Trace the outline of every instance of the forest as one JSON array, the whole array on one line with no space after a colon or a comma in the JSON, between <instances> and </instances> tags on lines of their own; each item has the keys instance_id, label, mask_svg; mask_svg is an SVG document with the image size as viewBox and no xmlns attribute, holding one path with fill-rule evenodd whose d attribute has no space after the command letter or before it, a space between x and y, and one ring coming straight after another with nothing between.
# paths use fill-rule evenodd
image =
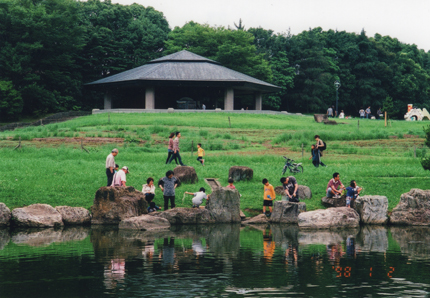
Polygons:
<instances>
[{"instance_id":1,"label":"forest","mask_svg":"<svg viewBox=\"0 0 430 298\"><path fill-rule=\"evenodd\" d=\"M126 5L114 4L109 1L90 0L86 1L64 0L0 0L0 122L17 120L26 115L40 116L50 113L72 110L89 110L103 107L102 95L84 89L84 84L142 65L149 61L184 49L217 61L227 67L282 87L282 91L276 94L266 95L263 100L263 109L308 113L325 113L328 107L335 104L336 90L333 83L338 80L342 83L339 92L339 107L348 115L357 116L357 111L362 107L381 108L394 118L402 119L408 104L430 109L430 53L418 48L416 44L406 44L393 37L376 34L372 38L363 30L359 33L311 28L296 35L262 28L246 28L246 22L233 23L228 28L190 22L181 27L170 28L162 12L138 4ZM289 26L287 19L284 27Z\"/></svg>"}]
</instances>

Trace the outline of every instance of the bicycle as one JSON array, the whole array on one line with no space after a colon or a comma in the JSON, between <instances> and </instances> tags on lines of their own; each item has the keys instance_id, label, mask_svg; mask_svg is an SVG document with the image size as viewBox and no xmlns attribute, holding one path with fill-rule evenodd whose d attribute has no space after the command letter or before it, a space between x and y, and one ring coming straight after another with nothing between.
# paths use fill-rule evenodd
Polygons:
<instances>
[{"instance_id":1,"label":"bicycle","mask_svg":"<svg viewBox=\"0 0 430 298\"><path fill-rule=\"evenodd\" d=\"M291 173L303 173L303 165L302 167L301 163L295 163L294 160L288 158L284 156L282 157L286 160L282 171L282 175L284 175L286 173L287 169L289 169Z\"/></svg>"}]
</instances>

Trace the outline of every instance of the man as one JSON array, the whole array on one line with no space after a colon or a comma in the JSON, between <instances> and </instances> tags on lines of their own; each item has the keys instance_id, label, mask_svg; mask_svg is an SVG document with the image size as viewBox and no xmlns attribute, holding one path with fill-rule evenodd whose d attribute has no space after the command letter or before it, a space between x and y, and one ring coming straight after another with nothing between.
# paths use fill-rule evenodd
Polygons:
<instances>
[{"instance_id":1,"label":"man","mask_svg":"<svg viewBox=\"0 0 430 298\"><path fill-rule=\"evenodd\" d=\"M329 107L327 111L327 113L328 117L332 117L333 119L333 111L332 107Z\"/></svg>"},{"instance_id":2,"label":"man","mask_svg":"<svg viewBox=\"0 0 430 298\"><path fill-rule=\"evenodd\" d=\"M282 177L280 180L284 189L284 190L286 197L288 197L290 202L299 202L299 199L297 195L298 188L298 184L295 177L291 176L287 177L288 178Z\"/></svg>"},{"instance_id":3,"label":"man","mask_svg":"<svg viewBox=\"0 0 430 298\"><path fill-rule=\"evenodd\" d=\"M365 112L363 108L362 107L359 111L360 118L363 119L364 119L365 115Z\"/></svg>"},{"instance_id":4,"label":"man","mask_svg":"<svg viewBox=\"0 0 430 298\"><path fill-rule=\"evenodd\" d=\"M115 173L111 187L120 186L125 187L126 185L126 174L130 173L128 167L124 166L123 168L116 173Z\"/></svg>"},{"instance_id":5,"label":"man","mask_svg":"<svg viewBox=\"0 0 430 298\"><path fill-rule=\"evenodd\" d=\"M170 199L170 201L172 210L175 206L175 190L178 184L178 182L177 178L173 176L174 172L170 170L166 172L166 176L162 178L159 182L159 186L163 192L164 202L164 210L168 210L168 205Z\"/></svg>"},{"instance_id":6,"label":"man","mask_svg":"<svg viewBox=\"0 0 430 298\"><path fill-rule=\"evenodd\" d=\"M113 177L115 173L114 174L115 164L115 157L118 153L118 149L114 148L111 152L107 157L106 160L106 168L107 182L107 186L111 186L112 184Z\"/></svg>"},{"instance_id":7,"label":"man","mask_svg":"<svg viewBox=\"0 0 430 298\"><path fill-rule=\"evenodd\" d=\"M371 116L371 111L370 107L371 109L370 105L365 111L366 115L366 117L368 120Z\"/></svg>"},{"instance_id":8,"label":"man","mask_svg":"<svg viewBox=\"0 0 430 298\"><path fill-rule=\"evenodd\" d=\"M341 182L339 172L338 174L337 172L333 174L333 178L331 179L330 180L327 186L326 192L326 196L329 198L340 198L340 196L342 192L343 189L345 189L344 185Z\"/></svg>"}]
</instances>

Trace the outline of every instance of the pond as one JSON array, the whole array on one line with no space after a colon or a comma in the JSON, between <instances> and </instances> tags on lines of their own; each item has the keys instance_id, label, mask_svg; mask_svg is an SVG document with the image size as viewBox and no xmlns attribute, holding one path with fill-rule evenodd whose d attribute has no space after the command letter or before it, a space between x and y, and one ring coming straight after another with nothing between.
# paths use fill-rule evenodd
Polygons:
<instances>
[{"instance_id":1,"label":"pond","mask_svg":"<svg viewBox=\"0 0 430 298\"><path fill-rule=\"evenodd\" d=\"M301 230L295 225L244 226L238 225L173 226L171 230L154 232L128 231L104 227L31 230L0 230L0 297L208 297L428 297L430 292L430 227L377 227L365 226L356 229L340 230Z\"/></svg>"}]
</instances>

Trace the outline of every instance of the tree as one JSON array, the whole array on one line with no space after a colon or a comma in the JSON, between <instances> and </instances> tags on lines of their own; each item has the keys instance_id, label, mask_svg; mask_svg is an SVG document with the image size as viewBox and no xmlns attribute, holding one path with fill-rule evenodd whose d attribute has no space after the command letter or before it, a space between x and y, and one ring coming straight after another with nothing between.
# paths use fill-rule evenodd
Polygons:
<instances>
[{"instance_id":1,"label":"tree","mask_svg":"<svg viewBox=\"0 0 430 298\"><path fill-rule=\"evenodd\" d=\"M15 90L11 81L0 81L0 119L9 120L14 120L18 118L23 108L23 104L22 97L19 91Z\"/></svg>"},{"instance_id":2,"label":"tree","mask_svg":"<svg viewBox=\"0 0 430 298\"><path fill-rule=\"evenodd\" d=\"M425 145L428 147L430 147L430 125L427 125L429 126L423 128L424 131L426 135ZM422 167L423 165L424 170L430 170L430 157L423 157L421 161Z\"/></svg>"}]
</instances>

